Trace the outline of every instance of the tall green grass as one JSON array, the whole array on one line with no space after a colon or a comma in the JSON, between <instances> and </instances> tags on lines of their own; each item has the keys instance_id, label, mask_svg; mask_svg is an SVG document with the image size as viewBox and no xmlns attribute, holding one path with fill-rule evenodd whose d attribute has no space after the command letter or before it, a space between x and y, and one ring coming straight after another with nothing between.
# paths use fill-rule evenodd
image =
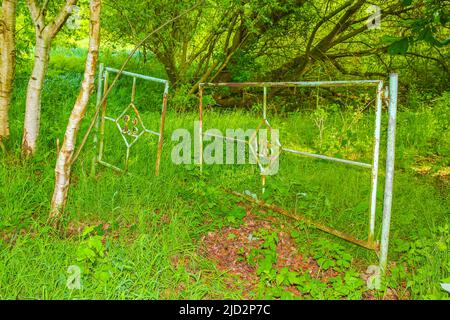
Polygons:
<instances>
[{"instance_id":1,"label":"tall green grass","mask_svg":"<svg viewBox=\"0 0 450 320\"><path fill-rule=\"evenodd\" d=\"M167 117L166 138L160 177L154 177L156 138L148 135L131 149L130 174L120 174L98 165L96 176L91 176L91 163L94 153L92 142L88 143L74 169L64 225L68 233L64 235L55 234L45 226L53 186L57 139L62 139L68 117L78 91L82 75L83 51L54 50L43 96L42 125L38 156L29 160L21 160L19 156L27 75L26 66L18 73L11 116L12 138L8 145L10 153L0 157L0 298L16 299L169 299L240 298L241 293L225 285L228 277L202 255L201 237L219 226L212 221L223 219L223 206L234 206L235 202L223 194L221 187L260 194L260 179L256 166L206 166L202 177L195 166L175 166L170 159L172 147L171 134L175 129L186 128L193 132L193 122L199 117L193 106L174 106L172 101ZM414 111L402 110L399 114L398 137L398 168L396 172L390 259L395 272L391 286L399 285L406 279L412 298L446 297L439 289L439 282L449 276L448 241L440 230L449 224L448 180L417 174L413 167L426 161L436 171L449 165L448 140L448 110L449 98L447 94L430 106ZM297 211L363 238L367 231L367 220L370 191L370 171L347 166L282 154L279 174L267 181L270 201L293 210L297 201ZM373 146L373 114L367 113L347 130L340 130L355 116L350 112L327 114L322 142L318 140L318 129L314 121L319 114L304 111L285 115L269 114L273 127L280 128L282 143L297 148L369 162ZM94 269L107 270L109 278L105 280L92 274L82 275L83 289L77 292L66 288L67 267L80 264L80 250L85 249L88 236L73 229L107 224L112 226L102 248L106 257L96 257ZM205 128L257 128L259 111L221 110L213 108L205 113ZM157 131L162 94L159 87L138 82L137 106L148 129ZM311 244L321 239L331 239L340 243L354 256L357 269L377 262L376 255L309 228L302 231L298 246L307 254L313 254ZM105 159L118 166L125 157L123 140L113 126L106 131ZM123 78L108 101L108 115L117 117L130 101L130 81ZM152 59L144 68L136 58L128 69L164 78L163 68ZM118 67L124 55L107 52L101 59L108 65ZM381 172L377 222L381 219L383 176ZM93 101L80 131L83 135L94 111ZM411 264L418 271L403 274L397 266ZM420 253L411 252L420 240ZM442 240L448 247L442 252ZM297 200L298 193L307 195ZM297 227L286 220L291 229ZM190 110L182 113L173 110Z\"/></svg>"}]
</instances>

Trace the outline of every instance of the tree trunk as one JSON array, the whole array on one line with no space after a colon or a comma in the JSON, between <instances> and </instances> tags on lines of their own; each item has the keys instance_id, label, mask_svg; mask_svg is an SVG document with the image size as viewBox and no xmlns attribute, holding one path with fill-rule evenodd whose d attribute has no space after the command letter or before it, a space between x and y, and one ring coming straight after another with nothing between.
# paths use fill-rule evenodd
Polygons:
<instances>
[{"instance_id":1,"label":"tree trunk","mask_svg":"<svg viewBox=\"0 0 450 320\"><path fill-rule=\"evenodd\" d=\"M34 65L31 77L28 84L26 101L26 105L23 137L22 144L22 152L24 156L29 156L35 154L37 147L37 141L39 133L41 105L41 95L48 67L50 55L50 41L38 34L36 36L36 43Z\"/></svg>"},{"instance_id":2,"label":"tree trunk","mask_svg":"<svg viewBox=\"0 0 450 320\"><path fill-rule=\"evenodd\" d=\"M9 138L9 125L8 114L11 100L12 88L15 72L15 36L16 16L17 0L3 0L2 7L2 13L3 17L0 21L0 42L1 46L0 50L1 54L0 67L0 142L5 139Z\"/></svg>"},{"instance_id":3,"label":"tree trunk","mask_svg":"<svg viewBox=\"0 0 450 320\"><path fill-rule=\"evenodd\" d=\"M54 18L46 24L46 14L48 10L48 1L44 1L40 7L40 1L34 0L26 0L27 5L34 23L35 27L36 40L34 65L31 77L29 81L27 92L25 117L22 144L22 155L27 156L34 155L37 148L37 141L39 133L41 104L41 95L49 63L51 44L53 40L66 22L78 0L66 0L65 4L59 11Z\"/></svg>"},{"instance_id":4,"label":"tree trunk","mask_svg":"<svg viewBox=\"0 0 450 320\"><path fill-rule=\"evenodd\" d=\"M67 127L62 147L59 152L55 170L56 175L55 180L55 187L51 205L50 222L53 226L58 226L60 219L65 207L68 192L70 184L70 178L73 154L75 149L78 132L86 111L88 105L89 99L94 87L94 78L98 60L100 41L100 22L101 0L90 0L90 21L89 50L86 60L84 78L79 95L72 110Z\"/></svg>"}]
</instances>

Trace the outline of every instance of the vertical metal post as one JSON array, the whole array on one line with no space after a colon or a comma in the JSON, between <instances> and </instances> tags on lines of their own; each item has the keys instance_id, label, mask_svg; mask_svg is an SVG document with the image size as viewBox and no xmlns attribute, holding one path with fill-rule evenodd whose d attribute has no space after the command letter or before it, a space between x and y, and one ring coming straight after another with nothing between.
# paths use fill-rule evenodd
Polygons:
<instances>
[{"instance_id":1,"label":"vertical metal post","mask_svg":"<svg viewBox=\"0 0 450 320\"><path fill-rule=\"evenodd\" d=\"M199 138L198 136L199 142L199 159L200 171L202 171L203 167L203 88L200 84L199 89Z\"/></svg>"},{"instance_id":2,"label":"vertical metal post","mask_svg":"<svg viewBox=\"0 0 450 320\"><path fill-rule=\"evenodd\" d=\"M374 139L374 152L373 156L372 177L372 190L371 197L370 216L369 231L368 242L371 243L374 241L375 224L376 216L377 192L378 183L379 165L380 142L381 134L381 124L382 108L383 86L383 82L380 82L377 89L376 114L376 119Z\"/></svg>"},{"instance_id":3,"label":"vertical metal post","mask_svg":"<svg viewBox=\"0 0 450 320\"><path fill-rule=\"evenodd\" d=\"M133 77L132 92L131 103L133 104L135 103L136 87L136 77Z\"/></svg>"},{"instance_id":4,"label":"vertical metal post","mask_svg":"<svg viewBox=\"0 0 450 320\"><path fill-rule=\"evenodd\" d=\"M262 194L265 194L266 189L267 177L266 175L262 175L261 178L262 176Z\"/></svg>"},{"instance_id":5,"label":"vertical metal post","mask_svg":"<svg viewBox=\"0 0 450 320\"><path fill-rule=\"evenodd\" d=\"M156 164L155 175L159 177L160 170L160 166L164 141L165 120L166 116L167 109L167 105L169 86L168 82L166 82L165 87L163 99L163 103L161 117L160 129L158 146Z\"/></svg>"},{"instance_id":6,"label":"vertical metal post","mask_svg":"<svg viewBox=\"0 0 450 320\"><path fill-rule=\"evenodd\" d=\"M263 119L266 120L267 120L267 87L264 87L263 90L264 90L263 105Z\"/></svg>"},{"instance_id":7,"label":"vertical metal post","mask_svg":"<svg viewBox=\"0 0 450 320\"><path fill-rule=\"evenodd\" d=\"M100 123L100 114L99 112L95 121L94 135L93 137L94 151L94 155L92 163L91 172L91 173L94 177L95 174L96 167L98 160L98 144L99 136L98 138ZM99 67L98 84L97 89L96 108L96 112L101 108L100 103L103 96L103 92L102 90L103 84L103 80L104 66L102 62Z\"/></svg>"},{"instance_id":8,"label":"vertical metal post","mask_svg":"<svg viewBox=\"0 0 450 320\"><path fill-rule=\"evenodd\" d=\"M101 107L100 124L100 137L99 150L98 161L101 161L103 157L104 144L105 124L106 107L107 103L107 99L105 99L104 102ZM108 89L108 81L109 75L108 71L105 71L104 76L103 96L107 91Z\"/></svg>"},{"instance_id":9,"label":"vertical metal post","mask_svg":"<svg viewBox=\"0 0 450 320\"><path fill-rule=\"evenodd\" d=\"M264 87L263 90L264 95L263 96L263 120L266 121L267 121L267 87ZM261 178L262 178L262 194L264 194L266 189L267 177L267 176L263 174Z\"/></svg>"},{"instance_id":10,"label":"vertical metal post","mask_svg":"<svg viewBox=\"0 0 450 320\"><path fill-rule=\"evenodd\" d=\"M386 159L386 176L384 198L384 200L382 230L381 241L380 264L380 268L383 274L386 272L388 254L389 236L390 231L391 215L393 192L395 157L395 146L396 124L397 104L398 82L398 74L391 74L390 78L389 113Z\"/></svg>"},{"instance_id":11,"label":"vertical metal post","mask_svg":"<svg viewBox=\"0 0 450 320\"><path fill-rule=\"evenodd\" d=\"M127 146L126 156L125 163L125 167L124 171L127 172L128 172L128 168L130 153L130 146Z\"/></svg>"}]
</instances>

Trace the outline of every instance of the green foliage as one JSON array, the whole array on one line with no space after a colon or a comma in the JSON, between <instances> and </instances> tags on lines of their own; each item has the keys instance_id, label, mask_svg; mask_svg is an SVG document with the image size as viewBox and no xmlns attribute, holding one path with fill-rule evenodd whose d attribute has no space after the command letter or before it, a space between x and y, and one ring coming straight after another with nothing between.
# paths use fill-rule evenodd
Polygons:
<instances>
[{"instance_id":1,"label":"green foliage","mask_svg":"<svg viewBox=\"0 0 450 320\"><path fill-rule=\"evenodd\" d=\"M291 299L295 296L290 292L286 291L286 287L298 284L299 280L298 281L299 274L295 272L291 272L288 268L276 269L275 264L277 260L277 251L278 235L274 232L267 232L266 230L262 230L255 236L264 240L264 241L260 249L251 249L249 256L247 258L249 263L257 266L257 270L256 272L259 277L258 292L257 291L258 298L270 299L272 298Z\"/></svg>"},{"instance_id":2,"label":"green foliage","mask_svg":"<svg viewBox=\"0 0 450 320\"><path fill-rule=\"evenodd\" d=\"M238 207L234 207L234 208L227 212L225 218L226 223L231 225L235 227L239 227L243 222L243 219L246 215L246 211L244 208Z\"/></svg>"},{"instance_id":3,"label":"green foliage","mask_svg":"<svg viewBox=\"0 0 450 320\"><path fill-rule=\"evenodd\" d=\"M86 239L80 243L77 252L77 263L82 264L82 275L93 275L94 279L98 280L101 282L106 282L112 275L112 266L108 263L106 243L104 243L105 239L101 236L92 234L96 227L86 227L81 236Z\"/></svg>"},{"instance_id":4,"label":"green foliage","mask_svg":"<svg viewBox=\"0 0 450 320\"><path fill-rule=\"evenodd\" d=\"M450 247L450 225L446 224L433 229L433 237L427 238L415 236L409 241L397 239L394 251L400 256L398 263L391 269L391 275L388 279L390 287L398 288L398 284L402 283L406 283L406 288L410 290L412 298L433 299L450 299L449 294L442 290L440 286L441 283L449 283L450 271L450 261L449 257Z\"/></svg>"},{"instance_id":5,"label":"green foliage","mask_svg":"<svg viewBox=\"0 0 450 320\"><path fill-rule=\"evenodd\" d=\"M278 241L278 237L276 233L269 233L265 231L261 231L257 236L263 238L264 242L260 249L252 249L248 258L249 262L257 264L257 274L260 279L257 292L258 298L271 299L271 298L290 299L298 298L291 292L286 289L290 287L294 287L300 292L303 299L362 299L362 294L365 290L365 284L358 272L350 268L351 256L345 252L343 247L329 241L319 240L314 246L314 250L319 267L325 270L331 269L336 272L343 272L337 276L330 278L328 282L312 277L308 270L302 273L291 271L286 267L279 269L274 268L277 260L277 255L276 250Z\"/></svg>"},{"instance_id":6,"label":"green foliage","mask_svg":"<svg viewBox=\"0 0 450 320\"><path fill-rule=\"evenodd\" d=\"M425 64L427 58L435 64L434 71L438 70L448 79L448 52L429 51L430 48L445 48L449 43L447 30L449 19L448 5L438 0L414 1L373 1L371 5L377 5L382 9L381 28L377 31L369 30L363 25L368 3L357 3L352 6L343 6L344 1L334 1L325 6L321 1L308 1L286 0L264 1L258 0L224 1L203 1L198 7L179 18L146 42L140 52L145 61L147 56L155 57L165 68L166 75L175 86L191 92L197 82L230 81L240 82L260 80L273 81L298 80L299 74L303 79L316 79L321 77L319 70L325 70L328 77L352 75L360 76L386 74L396 69L415 79L423 78L415 72ZM103 15L103 25L108 45L114 49L134 44L161 24L195 5L195 1L174 2L165 0L148 1L118 1L106 2L108 8ZM390 56L405 55L420 62L420 67L410 64L405 66L402 59L394 59ZM175 107L182 108L190 105L190 101L182 101L183 97L175 95L182 102ZM323 63L317 52L327 56L328 63ZM343 27L335 30L335 24L340 18ZM324 20L331 12L337 12L334 16ZM442 84L439 79L430 79L436 84ZM424 68L424 72L431 74L430 68Z\"/></svg>"},{"instance_id":7,"label":"green foliage","mask_svg":"<svg viewBox=\"0 0 450 320\"><path fill-rule=\"evenodd\" d=\"M402 55L407 53L410 45L410 39L406 37L407 38L388 37L390 38L384 38L383 40L388 43L389 43L388 53L392 55L396 55L397 54Z\"/></svg>"},{"instance_id":8,"label":"green foliage","mask_svg":"<svg viewBox=\"0 0 450 320\"><path fill-rule=\"evenodd\" d=\"M317 261L320 268L327 270L331 268L339 272L347 270L351 265L352 260L352 256L346 251L344 247L335 242L331 242L327 240L320 240L314 243L315 252L317 252L314 257Z\"/></svg>"},{"instance_id":9,"label":"green foliage","mask_svg":"<svg viewBox=\"0 0 450 320\"><path fill-rule=\"evenodd\" d=\"M17 74L15 95L11 112L11 151L0 156L0 298L17 299L174 299L243 298L242 293L226 286L227 275L201 254L202 237L210 231L225 226L240 227L246 211L235 205L235 200L224 194L221 187L251 191L260 195L260 181L257 168L250 166L206 167L201 175L196 166L174 166L170 160L171 140L167 138L163 156L161 177L153 177L154 150L158 139L149 139L132 147L130 175L120 175L100 166L95 177L89 175L93 151L90 142L73 169L72 184L64 225L67 235L61 238L45 227L54 180L56 139L62 139L65 125L80 85L80 67L75 61L83 60L84 50L54 50L43 97L42 130L39 153L34 159L20 160L20 141L28 70L24 66ZM394 211L392 225L391 266L388 286L395 289L401 298L425 299L449 297L438 285L449 278L448 247L448 187L445 176L433 176L448 166L449 142L449 93L442 93L439 98L416 87L410 97L414 107L406 103L399 109L397 139L398 169L396 173ZM276 267L278 238L277 233L262 231L254 236L264 241L262 247L241 258L253 264L261 280L255 293L259 297L286 299L297 298L289 290L296 289L307 299L360 299L365 289L360 276L364 267L377 261L375 256L363 250L327 237L311 228L290 222L284 224L301 252L316 259L320 270L335 275L326 281L317 280L307 269L304 273ZM262 198L305 214L336 227L349 230L360 236L366 234L367 205L362 200L369 196L370 172L308 159L283 156L280 174L268 180L267 192ZM348 102L339 98L333 106L319 99L320 110L312 113L299 106L290 114L275 114L284 107L282 98L271 111L271 125L280 129L283 140L298 148L369 161L372 150L374 116L373 109L363 109L365 99ZM217 128L239 127L250 128L258 125L255 114L243 110L221 111L207 111L208 123ZM195 112L174 112L196 102L187 98L181 89L178 102L184 106L172 106L167 115L167 137L177 128L190 128L199 115ZM140 106L149 106L142 114L143 121L157 128L160 104L151 109L157 98L150 90L140 96ZM108 102L108 107L113 115L129 103L130 84L124 81ZM154 59L149 59L143 68L139 58L134 58L128 69L154 75L164 75L163 67ZM72 265L82 266L82 291L71 291L66 286L67 268ZM106 148L113 160L123 160L121 136L108 133ZM127 53L105 53L101 60L116 68ZM413 168L424 161L434 168L428 176L418 174ZM91 119L94 108L91 104L86 119ZM204 97L207 104L214 103L210 97ZM79 133L86 130L87 120ZM324 126L315 124L323 119ZM100 226L111 225L106 231ZM383 115L383 126L388 121ZM318 140L321 127L323 136Z\"/></svg>"},{"instance_id":10,"label":"green foliage","mask_svg":"<svg viewBox=\"0 0 450 320\"><path fill-rule=\"evenodd\" d=\"M408 51L409 48L415 44L423 42L432 47L443 47L450 44L450 38L441 40L438 40L439 35L442 34L441 30L447 27L450 21L450 14L448 6L437 0L426 0L423 6L419 10L420 13L414 16L409 16L405 19L401 19L399 22L400 27L405 31L401 37L386 35L382 37L382 42L389 45L387 52L392 55L405 55ZM419 1L405 0L401 3L407 7L411 6Z\"/></svg>"},{"instance_id":11,"label":"green foliage","mask_svg":"<svg viewBox=\"0 0 450 320\"><path fill-rule=\"evenodd\" d=\"M299 282L298 287L301 292L305 294L306 297L313 299L320 299L322 300L327 299L331 300L342 299L358 300L362 298L362 294L364 290L364 283L356 272L352 271L348 271L343 276L341 275L331 278L330 279L328 284L313 278L307 273L298 278Z\"/></svg>"}]
</instances>

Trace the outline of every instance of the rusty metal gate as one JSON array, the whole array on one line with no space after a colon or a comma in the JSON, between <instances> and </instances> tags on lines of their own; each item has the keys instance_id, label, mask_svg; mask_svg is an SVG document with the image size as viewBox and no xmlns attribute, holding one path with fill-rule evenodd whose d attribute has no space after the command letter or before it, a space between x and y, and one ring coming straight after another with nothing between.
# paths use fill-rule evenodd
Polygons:
<instances>
[{"instance_id":1,"label":"rusty metal gate","mask_svg":"<svg viewBox=\"0 0 450 320\"><path fill-rule=\"evenodd\" d=\"M158 137L158 144L155 169L155 175L159 175L162 151L164 140L165 117L166 117L169 82L166 80L135 73L120 70L100 65L97 94L97 105L101 103L106 92L108 92L108 82L110 73L115 73L130 77L133 79L131 94L131 100L128 106L122 111L120 115L113 117L107 115L107 98L101 107L101 113L96 121L96 131L94 135L94 144L98 152L94 159L93 164L94 167L99 164L120 172L127 172L131 149L143 135L149 134ZM160 127L154 130L148 129L142 120L138 106L135 105L136 85L136 79L164 84L162 111L161 109ZM125 166L121 168L108 162L103 159L104 152L105 130L105 126L106 120L114 123L123 140L126 147Z\"/></svg>"},{"instance_id":2,"label":"rusty metal gate","mask_svg":"<svg viewBox=\"0 0 450 320\"><path fill-rule=\"evenodd\" d=\"M297 155L342 163L353 166L358 166L371 170L372 175L369 219L367 240L358 239L344 232L337 230L305 217L297 218L308 224L333 235L376 252L379 256L379 265L382 271L386 270L390 228L392 201L395 153L395 141L397 102L398 74L390 74L390 85L385 87L382 80L329 81L303 82L259 82L237 83L200 83L199 88L199 116L200 128L199 140L200 152L198 160L201 168L203 164L203 140L207 133L203 133L203 94L205 89L211 87L248 88L252 87L263 88L263 104L262 121L257 130L264 125L273 130L267 117L267 88L312 87L376 87L376 109L373 158L372 163L366 163L316 154L284 147L279 143L280 151ZM387 133L386 166L386 178L385 183L381 239L375 240L377 190L378 184L380 153L381 121L382 115L383 101L387 102L389 118ZM272 206L260 200L256 200L246 195L231 191L235 195L239 196L258 205L263 206L285 215L295 218L293 214L284 209ZM263 192L267 177L261 167L261 172ZM213 135L217 138L230 139L229 137Z\"/></svg>"}]
</instances>

